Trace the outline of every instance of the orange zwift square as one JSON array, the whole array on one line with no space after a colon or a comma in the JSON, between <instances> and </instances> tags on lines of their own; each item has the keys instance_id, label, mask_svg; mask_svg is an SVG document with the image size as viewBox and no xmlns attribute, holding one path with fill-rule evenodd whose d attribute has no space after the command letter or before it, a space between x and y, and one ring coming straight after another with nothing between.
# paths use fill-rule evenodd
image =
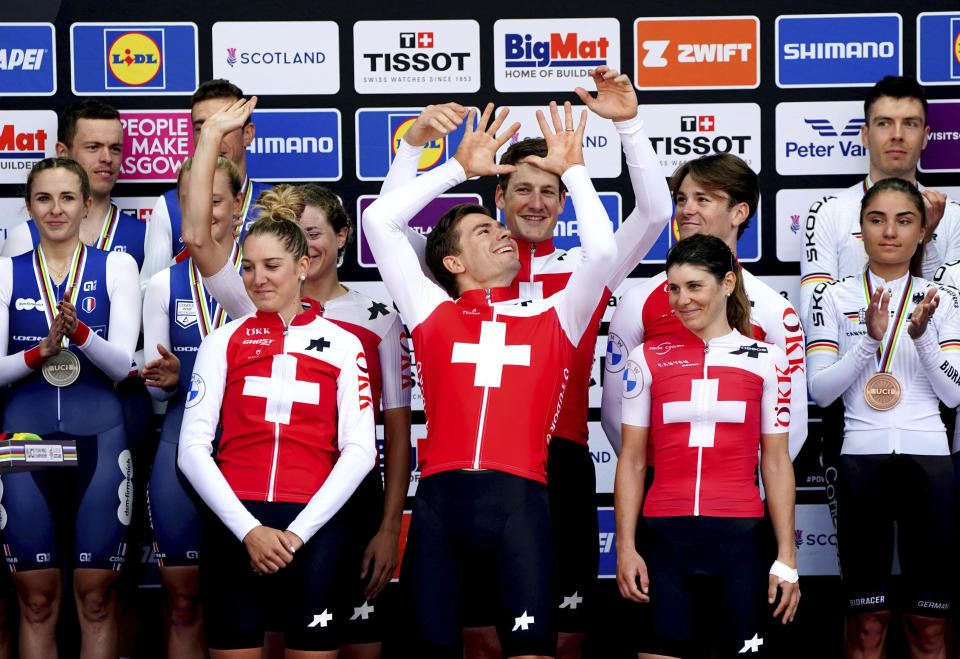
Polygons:
<instances>
[{"instance_id":1,"label":"orange zwift square","mask_svg":"<svg viewBox=\"0 0 960 659\"><path fill-rule=\"evenodd\" d=\"M731 16L727 17L697 17L637 18L634 24L635 83L638 89L691 89L756 88L759 84L759 19L753 16Z\"/></svg>"}]
</instances>

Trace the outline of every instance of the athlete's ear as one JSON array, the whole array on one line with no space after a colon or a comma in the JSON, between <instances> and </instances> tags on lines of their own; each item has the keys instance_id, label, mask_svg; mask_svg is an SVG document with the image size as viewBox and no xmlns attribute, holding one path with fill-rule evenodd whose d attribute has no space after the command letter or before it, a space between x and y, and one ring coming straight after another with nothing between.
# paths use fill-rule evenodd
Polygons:
<instances>
[{"instance_id":1,"label":"athlete's ear","mask_svg":"<svg viewBox=\"0 0 960 659\"><path fill-rule=\"evenodd\" d=\"M869 150L869 139L868 141L869 126L867 125L868 121L862 125L860 130L861 140L863 147Z\"/></svg>"},{"instance_id":2,"label":"athlete's ear","mask_svg":"<svg viewBox=\"0 0 960 659\"><path fill-rule=\"evenodd\" d=\"M296 270L298 278L303 279L306 275L309 269L310 260L309 256L304 256L297 260L297 268Z\"/></svg>"},{"instance_id":3,"label":"athlete's ear","mask_svg":"<svg viewBox=\"0 0 960 659\"><path fill-rule=\"evenodd\" d=\"M749 204L742 202L735 205L730 211L731 223L732 227L738 227L749 219Z\"/></svg>"},{"instance_id":4,"label":"athlete's ear","mask_svg":"<svg viewBox=\"0 0 960 659\"><path fill-rule=\"evenodd\" d=\"M465 267L460 259L458 255L446 255L442 261L446 269L454 275L465 273Z\"/></svg>"},{"instance_id":5,"label":"athlete's ear","mask_svg":"<svg viewBox=\"0 0 960 659\"><path fill-rule=\"evenodd\" d=\"M255 135L255 126L251 121L246 124L242 127L243 133L243 143L245 148L249 146L254 139Z\"/></svg>"},{"instance_id":6,"label":"athlete's ear","mask_svg":"<svg viewBox=\"0 0 960 659\"><path fill-rule=\"evenodd\" d=\"M500 184L497 184L495 192L495 204L498 209L504 210L505 206L505 200L504 202L505 193Z\"/></svg>"},{"instance_id":7,"label":"athlete's ear","mask_svg":"<svg viewBox=\"0 0 960 659\"><path fill-rule=\"evenodd\" d=\"M336 236L336 240L338 249L342 249L345 246L349 236L350 230L349 225L342 227L337 233Z\"/></svg>"},{"instance_id":8,"label":"athlete's ear","mask_svg":"<svg viewBox=\"0 0 960 659\"><path fill-rule=\"evenodd\" d=\"M721 287L724 293L728 296L732 294L736 287L736 276L734 272L728 271L724 277L723 281L721 283Z\"/></svg>"},{"instance_id":9,"label":"athlete's ear","mask_svg":"<svg viewBox=\"0 0 960 659\"><path fill-rule=\"evenodd\" d=\"M58 141L55 146L55 152L57 157L70 157L70 150L68 146L64 143Z\"/></svg>"}]
</instances>

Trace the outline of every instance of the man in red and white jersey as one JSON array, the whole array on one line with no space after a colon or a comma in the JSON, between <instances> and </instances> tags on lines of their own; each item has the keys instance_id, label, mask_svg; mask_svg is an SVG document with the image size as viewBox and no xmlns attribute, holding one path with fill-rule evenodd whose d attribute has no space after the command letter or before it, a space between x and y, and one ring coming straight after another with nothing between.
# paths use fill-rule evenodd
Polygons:
<instances>
[{"instance_id":1,"label":"man in red and white jersey","mask_svg":"<svg viewBox=\"0 0 960 659\"><path fill-rule=\"evenodd\" d=\"M924 188L916 179L917 166L928 141L930 128L927 122L927 100L923 88L912 78L888 75L871 88L864 102L864 123L861 128L861 139L869 154L869 170L867 176L846 190L815 201L807 213L801 267L800 310L805 323L810 317L823 295L815 294L818 284L861 274L867 261L860 230L860 202L865 192L877 181L889 178L901 178L916 184L926 203L926 231L924 241L923 276L929 279L943 263L960 258L960 203L933 189Z\"/></svg>"},{"instance_id":2,"label":"man in red and white jersey","mask_svg":"<svg viewBox=\"0 0 960 659\"><path fill-rule=\"evenodd\" d=\"M701 157L681 165L671 178L670 185L676 204L676 220L680 239L699 233L716 236L724 241L735 255L737 241L756 211L759 198L759 182L756 174L738 157L724 153ZM621 379L626 376L624 369L630 351L641 343L650 345L654 351L669 352L669 337L687 332L669 305L665 272L630 289L622 295L610 324L604 376L601 415L604 431L618 455L621 445ZM745 289L751 304L751 322L754 338L776 345L786 353L791 380L791 417L789 426L789 454L793 460L802 447L807 435L807 396L804 349L804 335L799 316L789 301L744 269L741 269Z\"/></svg>"},{"instance_id":3,"label":"man in red and white jersey","mask_svg":"<svg viewBox=\"0 0 960 659\"><path fill-rule=\"evenodd\" d=\"M558 656L579 656L599 562L595 470L588 446L589 389L599 324L607 305L603 299L578 346L564 400L549 449L548 484L553 525L556 571L554 607L559 631ZM546 156L547 149L543 139L528 139L513 144L503 155L499 163L515 166L517 171L500 175L495 201L513 238L517 241L521 266L512 284L521 298L543 299L565 289L580 261L579 248L566 251L554 248L553 239L557 221L566 201L567 188L558 176L523 161L528 156ZM606 283L609 295L637 265L661 233L673 209L661 167L647 137L639 113L636 93L628 77L604 65L590 72L598 91L596 99L580 87L576 92L593 113L613 121L621 140L637 206L615 234L618 250L615 268ZM423 145L452 131L467 111L456 104L428 107L400 143L395 160L383 188L383 193L415 177ZM488 602L480 601L466 623L471 626L492 623L494 614ZM408 231L410 240L422 246L423 239ZM475 634L467 636L468 645L479 642Z\"/></svg>"},{"instance_id":4,"label":"man in red and white jersey","mask_svg":"<svg viewBox=\"0 0 960 659\"><path fill-rule=\"evenodd\" d=\"M547 447L559 419L575 351L599 303L607 297L605 285L616 264L617 248L607 216L581 163L585 113L575 131L570 104L565 107L565 123L551 103L553 128L537 113L549 148L546 157L529 156L524 162L560 177L574 198L583 243L568 288L547 299L517 299L512 283L520 268L517 244L483 207L463 204L445 213L428 237L425 259L437 284L423 273L416 251L406 239L407 222L437 195L472 176L515 172L516 166L494 164L493 155L518 127L517 123L497 138L505 112L486 129L493 108L490 104L474 130L471 110L463 140L454 159L381 197L365 212L364 227L383 279L411 330L424 397L428 434L418 445L421 474L405 560L405 575L412 579L416 625L423 647L438 654L454 654L461 623L461 603L464 579L493 561L499 587L499 625L505 656L552 656L556 648L551 607L552 545L546 489Z\"/></svg>"}]
</instances>

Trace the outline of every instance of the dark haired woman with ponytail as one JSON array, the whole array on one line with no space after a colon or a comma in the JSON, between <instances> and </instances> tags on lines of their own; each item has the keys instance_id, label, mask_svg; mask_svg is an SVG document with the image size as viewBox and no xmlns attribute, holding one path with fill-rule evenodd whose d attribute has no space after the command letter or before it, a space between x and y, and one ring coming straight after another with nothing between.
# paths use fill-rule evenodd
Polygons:
<instances>
[{"instance_id":1,"label":"dark haired woman with ponytail","mask_svg":"<svg viewBox=\"0 0 960 659\"><path fill-rule=\"evenodd\" d=\"M762 642L772 615L791 622L800 599L794 539L794 476L786 445L790 414L788 361L779 347L754 340L750 328L750 308L733 254L720 238L700 234L679 241L667 256L667 281L670 305L689 333L678 333L668 341L638 346L630 354L623 374L622 448L615 483L615 509L618 548L617 582L624 598L651 604L652 629L637 640L640 656L687 657L695 645L693 612L704 606L717 608L723 636L712 640L722 656L746 652L762 655L772 649ZM766 566L761 535L764 510L756 480L758 459L779 553L772 567ZM648 441L653 446L657 475L644 501ZM719 599L704 600L704 589L690 589L691 580L709 582ZM643 506L644 558L637 552L634 540ZM786 396L777 386L786 384Z\"/></svg>"},{"instance_id":2,"label":"dark haired woman with ponytail","mask_svg":"<svg viewBox=\"0 0 960 659\"><path fill-rule=\"evenodd\" d=\"M838 552L849 622L848 635L854 656L879 657L883 652L891 608L901 609L911 656L945 656L944 631L954 595L955 522L954 473L948 437L938 409L941 401L950 408L960 404L958 348L960 344L960 303L956 289L938 286L914 275L926 230L924 199L913 184L899 178L877 181L861 199L860 227L868 264L860 274L816 287L807 346L810 397L823 408L842 396L845 418L836 485ZM902 576L896 599L890 590L895 528Z\"/></svg>"}]
</instances>

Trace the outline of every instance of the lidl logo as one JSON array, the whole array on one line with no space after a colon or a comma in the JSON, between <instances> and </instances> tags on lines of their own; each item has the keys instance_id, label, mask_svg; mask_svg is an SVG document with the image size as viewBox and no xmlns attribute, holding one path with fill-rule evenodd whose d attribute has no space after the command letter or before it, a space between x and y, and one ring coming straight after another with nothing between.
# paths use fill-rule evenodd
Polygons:
<instances>
[{"instance_id":1,"label":"lidl logo","mask_svg":"<svg viewBox=\"0 0 960 659\"><path fill-rule=\"evenodd\" d=\"M53 95L56 91L56 54L54 25L47 23L5 23L0 26L0 96L12 95L23 96Z\"/></svg>"},{"instance_id":2,"label":"lidl logo","mask_svg":"<svg viewBox=\"0 0 960 659\"><path fill-rule=\"evenodd\" d=\"M197 40L197 29L194 23L108 23L102 24L76 23L71 26L72 78L73 90L76 95L117 95L148 94L152 95L191 94L198 85Z\"/></svg>"},{"instance_id":3,"label":"lidl logo","mask_svg":"<svg viewBox=\"0 0 960 659\"><path fill-rule=\"evenodd\" d=\"M639 18L634 22L635 83L638 89L685 89L756 88L759 84L759 19L752 16L732 16L728 17L708 17Z\"/></svg>"},{"instance_id":4,"label":"lidl logo","mask_svg":"<svg viewBox=\"0 0 960 659\"><path fill-rule=\"evenodd\" d=\"M163 30L158 30L139 32L121 32L109 47L107 54L109 71L120 85L138 86L146 85L156 79L161 70L162 58ZM107 31L106 35L109 40L115 31Z\"/></svg>"},{"instance_id":5,"label":"lidl logo","mask_svg":"<svg viewBox=\"0 0 960 659\"><path fill-rule=\"evenodd\" d=\"M901 18L899 14L836 14L832 15L806 15L778 16L776 23L776 82L779 87L814 87L871 86L886 75L900 75L902 66L901 35Z\"/></svg>"},{"instance_id":6,"label":"lidl logo","mask_svg":"<svg viewBox=\"0 0 960 659\"><path fill-rule=\"evenodd\" d=\"M917 80L925 85L939 85L960 84L960 12L923 12L917 16L917 38L918 42L917 71Z\"/></svg>"},{"instance_id":7,"label":"lidl logo","mask_svg":"<svg viewBox=\"0 0 960 659\"><path fill-rule=\"evenodd\" d=\"M421 110L414 108L386 108L382 109L359 109L355 115L356 125L357 177L361 180L381 180L385 178L403 137L415 122ZM429 171L450 159L456 151L463 138L466 122L451 133L425 145L418 167L419 172Z\"/></svg>"}]
</instances>

